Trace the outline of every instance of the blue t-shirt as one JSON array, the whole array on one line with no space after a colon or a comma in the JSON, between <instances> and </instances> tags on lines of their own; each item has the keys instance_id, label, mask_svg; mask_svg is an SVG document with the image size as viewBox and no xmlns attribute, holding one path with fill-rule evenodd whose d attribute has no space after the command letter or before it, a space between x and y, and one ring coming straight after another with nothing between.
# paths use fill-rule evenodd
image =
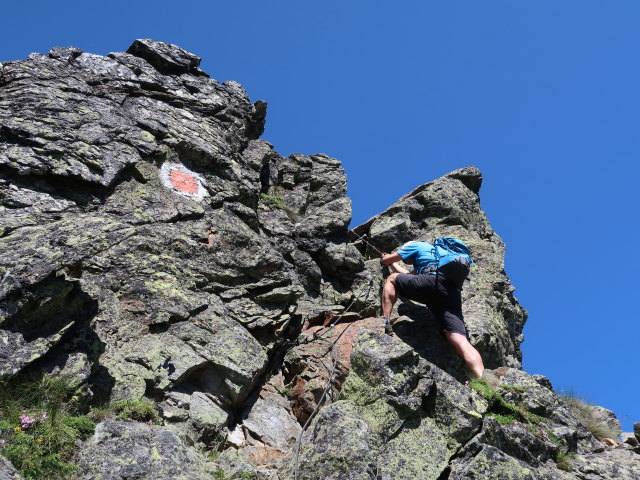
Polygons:
<instances>
[{"instance_id":1,"label":"blue t-shirt","mask_svg":"<svg viewBox=\"0 0 640 480\"><path fill-rule=\"evenodd\" d=\"M438 261L435 255L435 248L433 244L425 242L414 241L406 244L396 252L401 256L403 260L413 260L414 270L418 274L431 265L437 266Z\"/></svg>"}]
</instances>

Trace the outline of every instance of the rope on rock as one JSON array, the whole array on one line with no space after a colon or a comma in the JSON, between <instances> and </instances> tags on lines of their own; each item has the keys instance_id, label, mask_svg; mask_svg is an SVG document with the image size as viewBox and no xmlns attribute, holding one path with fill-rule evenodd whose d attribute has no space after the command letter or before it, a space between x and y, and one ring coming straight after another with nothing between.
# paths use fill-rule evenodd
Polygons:
<instances>
[{"instance_id":1,"label":"rope on rock","mask_svg":"<svg viewBox=\"0 0 640 480\"><path fill-rule=\"evenodd\" d=\"M305 423L301 430L296 443L296 449L294 467L294 480L298 480L299 470L299 457L302 439L304 433L319 410L332 384L333 377L338 363L338 358L337 351L334 351L334 360L327 385L324 390L322 395L315 408ZM348 329L350 325L346 328Z\"/></svg>"},{"instance_id":2,"label":"rope on rock","mask_svg":"<svg viewBox=\"0 0 640 480\"><path fill-rule=\"evenodd\" d=\"M298 480L299 472L299 459L302 442L302 438L309 425L315 417L323 403L332 385L333 379L338 363L338 354L335 348L336 344L352 324L349 324L337 337L331 344L324 355L333 352L333 363L326 386L316 406L300 431L296 444L294 466L294 480ZM360 294L354 297L346 308L328 327L322 334L316 336L311 340L304 342L305 344L316 340L322 339L344 316L353 306L358 299L365 293L364 289ZM376 251L382 254L380 251L361 236L352 231L355 235ZM372 276L369 282L369 288L367 289L365 298L368 297L373 285L375 277ZM318 310L307 314L307 320L313 314L327 310Z\"/></svg>"},{"instance_id":3,"label":"rope on rock","mask_svg":"<svg viewBox=\"0 0 640 480\"><path fill-rule=\"evenodd\" d=\"M357 238L361 240L370 247L381 255L383 255L383 252L382 252L374 246L362 236L358 235L355 231L356 230L351 230L350 233L354 234Z\"/></svg>"},{"instance_id":4,"label":"rope on rock","mask_svg":"<svg viewBox=\"0 0 640 480\"><path fill-rule=\"evenodd\" d=\"M338 354L335 346L344 333L352 326L351 322L338 336L331 344L325 353L325 355L333 351L333 363L326 386L315 408L303 426L298 437L296 444L296 449L294 465L294 480L298 480L299 470L299 457L302 440L303 435L323 403L332 385L333 379L338 363ZM362 291L360 295L356 296L338 318L320 335L312 339L314 340L320 339L331 330L350 309L361 296L366 292ZM366 290L367 298L373 285L374 278L373 275L368 285L370 289Z\"/></svg>"}]
</instances>

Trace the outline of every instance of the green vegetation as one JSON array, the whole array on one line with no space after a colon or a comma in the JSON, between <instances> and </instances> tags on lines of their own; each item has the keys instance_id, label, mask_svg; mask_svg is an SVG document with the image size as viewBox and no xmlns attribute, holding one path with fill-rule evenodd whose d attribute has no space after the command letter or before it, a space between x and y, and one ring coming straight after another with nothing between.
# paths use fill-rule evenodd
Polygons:
<instances>
[{"instance_id":1,"label":"green vegetation","mask_svg":"<svg viewBox=\"0 0 640 480\"><path fill-rule=\"evenodd\" d=\"M261 192L260 197L260 202L266 205L271 208L276 208L285 209L285 205L286 206L282 197L278 195L269 195Z\"/></svg>"},{"instance_id":2,"label":"green vegetation","mask_svg":"<svg viewBox=\"0 0 640 480\"><path fill-rule=\"evenodd\" d=\"M114 403L113 406L114 410L117 414L119 419L124 420L130 420L142 422L153 423L159 422L159 418L154 404L148 400L144 399L138 400L125 400Z\"/></svg>"},{"instance_id":3,"label":"green vegetation","mask_svg":"<svg viewBox=\"0 0 640 480\"><path fill-rule=\"evenodd\" d=\"M487 416L492 416L497 419L500 423L505 424L512 423L515 421L529 422L533 420L525 409L518 406L506 400L499 391L495 390L489 386L485 380L481 378L475 378L470 383L470 387L482 395L488 402Z\"/></svg>"},{"instance_id":4,"label":"green vegetation","mask_svg":"<svg viewBox=\"0 0 640 480\"><path fill-rule=\"evenodd\" d=\"M292 389L291 387L285 387L280 390L281 395L282 394L285 395L289 395Z\"/></svg>"},{"instance_id":5,"label":"green vegetation","mask_svg":"<svg viewBox=\"0 0 640 480\"><path fill-rule=\"evenodd\" d=\"M503 415L496 413L488 413L486 416L495 418L498 422L499 423L505 425L512 424L518 420L512 415Z\"/></svg>"},{"instance_id":6,"label":"green vegetation","mask_svg":"<svg viewBox=\"0 0 640 480\"><path fill-rule=\"evenodd\" d=\"M227 478L223 470L219 468L214 471L214 477L213 475L214 480L227 480Z\"/></svg>"},{"instance_id":7,"label":"green vegetation","mask_svg":"<svg viewBox=\"0 0 640 480\"><path fill-rule=\"evenodd\" d=\"M69 461L76 451L77 443L93 435L97 423L112 415L121 419L153 423L160 423L154 404L147 400L129 400L121 401L105 407L92 409L86 416L81 412L78 403L71 400L74 392L67 382L63 378L45 377L0 382L0 454L4 455L20 472L28 480L33 480L45 478L49 480L60 480L69 478L79 468Z\"/></svg>"},{"instance_id":8,"label":"green vegetation","mask_svg":"<svg viewBox=\"0 0 640 480\"><path fill-rule=\"evenodd\" d=\"M527 387L511 385L500 385L500 389L502 390L516 392L520 393L524 393L527 391Z\"/></svg>"},{"instance_id":9,"label":"green vegetation","mask_svg":"<svg viewBox=\"0 0 640 480\"><path fill-rule=\"evenodd\" d=\"M527 387L502 385L496 390L490 387L484 379L475 379L470 382L470 387L482 395L489 403L488 409L485 415L496 419L500 424L505 425L521 422L523 426L537 437L554 442L558 448L555 458L557 468L567 471L573 471L571 460L576 453L568 451L568 446L552 432L548 425L548 420L527 410L521 404L517 405L505 399L503 394L512 392L518 394L527 392ZM565 397L565 401L575 403L575 397ZM576 408L585 409L585 404L581 402ZM579 418L578 414L574 411ZM588 406L592 410L592 407Z\"/></svg>"},{"instance_id":10,"label":"green vegetation","mask_svg":"<svg viewBox=\"0 0 640 480\"><path fill-rule=\"evenodd\" d=\"M606 420L596 409L591 403L572 392L565 392L560 395L575 416L595 437L600 439L605 438L609 438L616 439L620 432L609 425Z\"/></svg>"},{"instance_id":11,"label":"green vegetation","mask_svg":"<svg viewBox=\"0 0 640 480\"><path fill-rule=\"evenodd\" d=\"M299 213L292 208L286 205L283 198L278 194L272 195L261 193L259 199L260 203L264 204L271 209L280 209L284 211L292 222L296 222L300 221L301 217Z\"/></svg>"},{"instance_id":12,"label":"green vegetation","mask_svg":"<svg viewBox=\"0 0 640 480\"><path fill-rule=\"evenodd\" d=\"M257 479L257 475L251 471L245 470L231 478L235 478L243 480L253 480ZM222 469L219 468L214 471L213 478L215 480L229 480L231 477L227 477Z\"/></svg>"},{"instance_id":13,"label":"green vegetation","mask_svg":"<svg viewBox=\"0 0 640 480\"><path fill-rule=\"evenodd\" d=\"M565 453L559 452L555 458L557 468L565 471L569 472L573 471L573 467L572 460L575 454L575 453L571 452L569 453Z\"/></svg>"},{"instance_id":14,"label":"green vegetation","mask_svg":"<svg viewBox=\"0 0 640 480\"><path fill-rule=\"evenodd\" d=\"M128 420L140 422L145 422L151 424L156 424L160 423L160 419L157 413L155 406L151 401L144 399L138 400L122 400L109 405L92 409L87 416L98 423L106 418L115 416L122 420Z\"/></svg>"},{"instance_id":15,"label":"green vegetation","mask_svg":"<svg viewBox=\"0 0 640 480\"><path fill-rule=\"evenodd\" d=\"M88 418L79 414L73 406L64 402L72 392L65 380L57 378L44 377L19 383L11 383L5 382L0 385L0 453L10 460L27 480L46 478L54 480L66 478L78 469L69 461L75 450L77 440L84 440L94 433L95 424Z\"/></svg>"}]
</instances>

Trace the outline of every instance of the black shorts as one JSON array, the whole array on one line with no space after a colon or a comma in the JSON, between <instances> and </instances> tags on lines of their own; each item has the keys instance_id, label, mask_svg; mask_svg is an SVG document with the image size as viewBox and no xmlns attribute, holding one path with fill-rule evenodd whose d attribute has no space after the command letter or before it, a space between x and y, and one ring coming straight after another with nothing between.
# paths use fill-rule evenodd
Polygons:
<instances>
[{"instance_id":1,"label":"black shorts","mask_svg":"<svg viewBox=\"0 0 640 480\"><path fill-rule=\"evenodd\" d=\"M440 276L429 274L399 274L396 278L395 282L397 293L401 296L425 304L434 315L439 322L443 332L459 333L467 337L467 331L462 312L461 290L452 283Z\"/></svg>"}]
</instances>

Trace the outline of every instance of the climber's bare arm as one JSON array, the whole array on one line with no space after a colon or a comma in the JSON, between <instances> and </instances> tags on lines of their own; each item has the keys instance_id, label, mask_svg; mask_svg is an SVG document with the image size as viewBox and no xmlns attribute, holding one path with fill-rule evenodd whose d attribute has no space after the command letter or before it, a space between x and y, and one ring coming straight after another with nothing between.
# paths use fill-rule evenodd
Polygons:
<instances>
[{"instance_id":1,"label":"climber's bare arm","mask_svg":"<svg viewBox=\"0 0 640 480\"><path fill-rule=\"evenodd\" d=\"M383 252L381 259L382 263L386 265L390 265L393 270L397 273L401 273L406 274L413 273L408 270L400 266L398 262L403 260L401 256L397 253L389 254Z\"/></svg>"},{"instance_id":2,"label":"climber's bare arm","mask_svg":"<svg viewBox=\"0 0 640 480\"><path fill-rule=\"evenodd\" d=\"M382 263L386 265L391 265L394 263L402 260L402 257L397 253L387 254L389 253L383 253L381 259Z\"/></svg>"},{"instance_id":3,"label":"climber's bare arm","mask_svg":"<svg viewBox=\"0 0 640 480\"><path fill-rule=\"evenodd\" d=\"M412 273L412 272L400 266L398 262L391 264L391 267L395 272L404 274L408 274Z\"/></svg>"}]
</instances>

